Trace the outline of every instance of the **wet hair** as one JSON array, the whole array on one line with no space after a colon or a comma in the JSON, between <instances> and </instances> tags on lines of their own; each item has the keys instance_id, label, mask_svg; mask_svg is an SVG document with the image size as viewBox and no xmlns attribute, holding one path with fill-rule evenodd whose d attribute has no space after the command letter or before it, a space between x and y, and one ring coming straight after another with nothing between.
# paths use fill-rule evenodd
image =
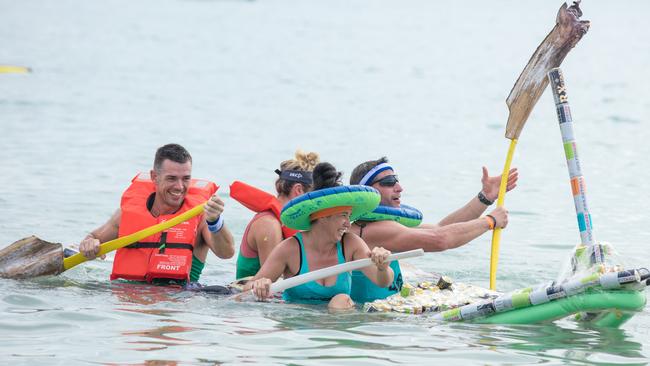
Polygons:
<instances>
[{"instance_id":1,"label":"wet hair","mask_svg":"<svg viewBox=\"0 0 650 366\"><path fill-rule=\"evenodd\" d=\"M157 149L155 156L154 163L154 170L159 171L163 164L164 160L170 160L174 162L182 164L188 162L192 162L192 158L189 152L185 148L178 144L172 144L167 144Z\"/></svg>"},{"instance_id":2,"label":"wet hair","mask_svg":"<svg viewBox=\"0 0 650 366\"><path fill-rule=\"evenodd\" d=\"M335 167L331 164L327 162L322 162L315 167L313 172L314 190L334 187L342 185L342 172L337 171Z\"/></svg>"},{"instance_id":3,"label":"wet hair","mask_svg":"<svg viewBox=\"0 0 650 366\"><path fill-rule=\"evenodd\" d=\"M350 179L350 184L355 185L360 183L361 179L371 170L378 165L383 163L387 163L388 161L387 157L384 156L379 159L375 160L367 161L358 165L352 172Z\"/></svg>"},{"instance_id":4,"label":"wet hair","mask_svg":"<svg viewBox=\"0 0 650 366\"><path fill-rule=\"evenodd\" d=\"M280 172L289 170L298 171L305 171L309 172L313 171L315 167L319 163L320 159L318 154L314 152L305 153L302 149L295 152L295 159L285 160L280 165ZM295 184L301 184L306 192L312 189L313 185L303 183L295 181L278 178L275 183L276 190L278 194L287 196L290 194L291 190Z\"/></svg>"}]
</instances>

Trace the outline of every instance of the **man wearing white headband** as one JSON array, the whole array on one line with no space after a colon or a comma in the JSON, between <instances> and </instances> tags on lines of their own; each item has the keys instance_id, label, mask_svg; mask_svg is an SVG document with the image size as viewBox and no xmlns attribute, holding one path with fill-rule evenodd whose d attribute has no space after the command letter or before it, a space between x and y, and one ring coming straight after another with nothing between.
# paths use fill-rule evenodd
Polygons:
<instances>
[{"instance_id":1,"label":"man wearing white headband","mask_svg":"<svg viewBox=\"0 0 650 366\"><path fill-rule=\"evenodd\" d=\"M508 222L508 212L503 207L499 207L482 217L485 211L497 199L501 176L489 177L487 168L483 167L482 188L468 203L448 215L436 224L421 223L414 227L405 226L397 220L385 219L378 221L368 221L358 220L352 226L350 231L360 236L370 247L381 246L393 252L400 252L420 248L428 252L442 251L462 246L486 232L498 228L505 228ZM401 194L403 190L394 169L389 165L386 156L377 160L367 161L357 166L351 174L350 183L370 186L378 190L381 195L380 207L399 210L401 205ZM366 302L386 297L401 290L402 280L399 264L395 261L392 265L395 276L394 283L387 289L378 288L359 273L353 273L352 300L359 302ZM516 186L518 174L516 169L511 169L508 177L507 192Z\"/></svg>"}]
</instances>

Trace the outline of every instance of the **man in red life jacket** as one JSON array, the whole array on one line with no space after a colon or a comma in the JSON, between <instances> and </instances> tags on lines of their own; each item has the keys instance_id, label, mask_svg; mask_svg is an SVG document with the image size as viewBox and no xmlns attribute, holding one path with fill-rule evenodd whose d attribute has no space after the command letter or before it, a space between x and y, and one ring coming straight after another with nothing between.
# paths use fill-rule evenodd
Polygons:
<instances>
[{"instance_id":1,"label":"man in red life jacket","mask_svg":"<svg viewBox=\"0 0 650 366\"><path fill-rule=\"evenodd\" d=\"M169 144L159 148L156 153L153 167L148 177L136 176L122 196L121 205L107 222L90 233L79 245L80 252L89 259L95 258L99 251L99 244L132 233L156 224L183 212L207 200L203 214L163 232L144 239L139 242L118 250L115 257L111 279L122 279L151 282L156 279L197 281L204 266L209 248L219 258L227 259L234 255L234 242L232 234L223 222L224 203L216 194L217 187L214 183L191 178L192 158L188 151L180 145Z\"/></svg>"}]
</instances>

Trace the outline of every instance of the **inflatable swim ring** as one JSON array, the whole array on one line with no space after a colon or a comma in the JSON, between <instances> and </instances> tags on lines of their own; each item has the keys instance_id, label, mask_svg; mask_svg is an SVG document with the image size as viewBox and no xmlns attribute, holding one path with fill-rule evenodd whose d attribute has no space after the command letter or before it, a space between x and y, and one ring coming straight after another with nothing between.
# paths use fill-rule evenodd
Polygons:
<instances>
[{"instance_id":1,"label":"inflatable swim ring","mask_svg":"<svg viewBox=\"0 0 650 366\"><path fill-rule=\"evenodd\" d=\"M281 215L281 220L284 225L290 228L298 230L309 230L311 227L310 215L321 210L334 207L347 206L352 206L352 213L349 221L353 221L376 208L380 201L380 193L375 189L369 186L353 185L349 186L340 186L322 189L310 192L295 198L290 201L283 207Z\"/></svg>"},{"instance_id":2,"label":"inflatable swim ring","mask_svg":"<svg viewBox=\"0 0 650 366\"><path fill-rule=\"evenodd\" d=\"M383 221L388 220L395 221L407 227L417 227L422 221L423 215L417 208L402 204L399 208L388 206L380 205L371 212L362 216L357 220L370 221Z\"/></svg>"}]
</instances>

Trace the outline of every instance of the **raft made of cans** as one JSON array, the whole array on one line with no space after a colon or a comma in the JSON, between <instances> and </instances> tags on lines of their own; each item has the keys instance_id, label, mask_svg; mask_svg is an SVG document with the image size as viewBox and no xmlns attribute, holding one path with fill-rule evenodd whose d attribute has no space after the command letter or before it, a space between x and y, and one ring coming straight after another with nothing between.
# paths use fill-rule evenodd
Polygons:
<instances>
[{"instance_id":1,"label":"raft made of cans","mask_svg":"<svg viewBox=\"0 0 650 366\"><path fill-rule=\"evenodd\" d=\"M415 285L408 283L404 283L401 292L388 297L385 299L379 299L372 302L365 303L363 310L366 312L394 312L410 314L433 313L455 308L471 303L488 299L493 299L498 297L500 293L479 287L464 283L453 283L448 277L435 274L433 280L419 282Z\"/></svg>"},{"instance_id":2,"label":"raft made of cans","mask_svg":"<svg viewBox=\"0 0 650 366\"><path fill-rule=\"evenodd\" d=\"M402 292L385 299L364 304L365 312L383 312L390 311L415 314L427 312L436 312L432 319L443 321L470 321L480 323L507 324L530 324L555 320L576 314L577 320L588 321L598 326L618 327L643 308L646 302L645 288L650 280L650 271L643 268L598 274L594 274L569 280L559 285L552 285L521 289L507 294L501 294L469 285L455 284L448 286L424 282L414 286L405 285Z\"/></svg>"}]
</instances>

